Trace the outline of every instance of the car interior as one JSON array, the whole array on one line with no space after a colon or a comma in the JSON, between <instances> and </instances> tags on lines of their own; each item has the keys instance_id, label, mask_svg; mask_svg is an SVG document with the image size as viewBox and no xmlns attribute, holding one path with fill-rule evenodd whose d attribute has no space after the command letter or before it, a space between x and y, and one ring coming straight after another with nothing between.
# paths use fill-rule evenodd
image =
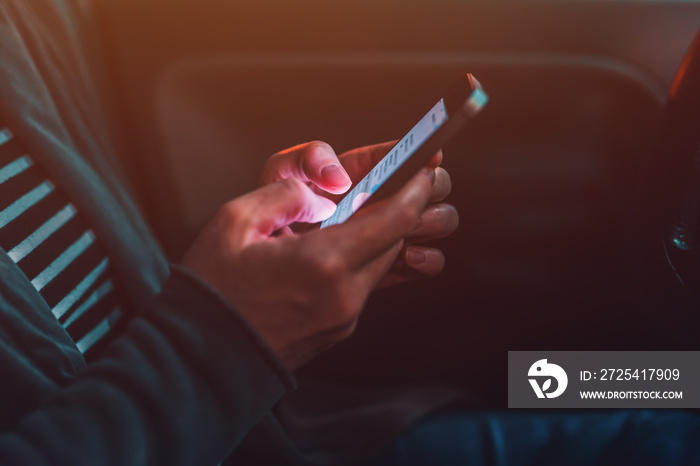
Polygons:
<instances>
[{"instance_id":1,"label":"car interior","mask_svg":"<svg viewBox=\"0 0 700 466\"><path fill-rule=\"evenodd\" d=\"M627 1L524 0L491 2L468 0L356 0L350 1L94 0L80 2L84 19L90 24L88 45L117 139L125 172L152 227L170 259L177 263L200 228L221 204L254 189L266 158L282 149L311 140L324 140L338 152L402 137L458 77L473 72L491 98L487 108L444 149L444 167L450 172L453 188L449 201L460 210L460 227L454 235L438 242L448 260L445 271L437 278L378 291L370 301L355 335L301 371L309 376L358 385L438 381L466 387L490 405L505 406L507 351L521 350L680 349L689 317L684 285L669 261L662 236L672 228L668 200L682 190L670 173L687 174L692 154L675 159L663 131L669 93L680 65L700 25L700 1L631 0ZM697 136L700 121L686 128Z\"/></svg>"}]
</instances>

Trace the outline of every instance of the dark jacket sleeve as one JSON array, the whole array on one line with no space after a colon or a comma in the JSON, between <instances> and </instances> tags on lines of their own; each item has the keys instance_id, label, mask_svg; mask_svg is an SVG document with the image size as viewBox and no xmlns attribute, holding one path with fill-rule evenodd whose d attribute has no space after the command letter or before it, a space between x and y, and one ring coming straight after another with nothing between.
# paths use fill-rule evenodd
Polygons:
<instances>
[{"instance_id":1,"label":"dark jacket sleeve","mask_svg":"<svg viewBox=\"0 0 700 466\"><path fill-rule=\"evenodd\" d=\"M59 387L13 428L0 434L0 465L45 465L215 465L222 461L245 435L295 382L269 349L243 319L220 298L203 284L182 269L175 268L163 289L130 324L126 331L106 349L102 356L64 387ZM0 403L13 403L4 398Z\"/></svg>"}]
</instances>

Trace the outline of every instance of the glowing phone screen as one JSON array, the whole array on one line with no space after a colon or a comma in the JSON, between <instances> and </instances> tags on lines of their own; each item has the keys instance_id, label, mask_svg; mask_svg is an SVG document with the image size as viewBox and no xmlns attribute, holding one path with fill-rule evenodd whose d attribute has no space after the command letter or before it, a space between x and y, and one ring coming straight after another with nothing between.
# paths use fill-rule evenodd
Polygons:
<instances>
[{"instance_id":1,"label":"glowing phone screen","mask_svg":"<svg viewBox=\"0 0 700 466\"><path fill-rule=\"evenodd\" d=\"M444 99L441 99L412 129L399 143L395 145L385 157L338 203L335 213L321 224L321 228L343 223L369 199L391 176L400 166L404 163L448 120Z\"/></svg>"}]
</instances>

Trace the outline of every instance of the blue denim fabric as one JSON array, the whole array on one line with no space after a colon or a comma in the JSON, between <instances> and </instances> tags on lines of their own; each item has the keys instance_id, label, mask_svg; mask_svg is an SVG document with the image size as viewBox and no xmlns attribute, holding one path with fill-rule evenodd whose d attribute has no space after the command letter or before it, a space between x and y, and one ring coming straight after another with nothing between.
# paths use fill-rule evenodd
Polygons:
<instances>
[{"instance_id":1,"label":"blue denim fabric","mask_svg":"<svg viewBox=\"0 0 700 466\"><path fill-rule=\"evenodd\" d=\"M437 415L423 421L405 433L376 464L386 466L514 466L535 465L539 466L626 465L652 465L657 466L700 465L700 415L684 412L657 410L630 410L626 411L560 412L456 412Z\"/></svg>"}]
</instances>

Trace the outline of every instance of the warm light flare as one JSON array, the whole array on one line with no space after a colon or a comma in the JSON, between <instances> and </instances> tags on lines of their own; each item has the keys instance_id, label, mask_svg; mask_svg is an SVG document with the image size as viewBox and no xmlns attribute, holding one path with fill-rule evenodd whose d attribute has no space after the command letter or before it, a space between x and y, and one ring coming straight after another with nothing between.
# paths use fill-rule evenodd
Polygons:
<instances>
[{"instance_id":1,"label":"warm light flare","mask_svg":"<svg viewBox=\"0 0 700 466\"><path fill-rule=\"evenodd\" d=\"M682 82L690 64L691 59L690 53L684 60L681 65L678 71L670 89L669 97L674 98L677 96L681 83Z\"/></svg>"}]
</instances>

